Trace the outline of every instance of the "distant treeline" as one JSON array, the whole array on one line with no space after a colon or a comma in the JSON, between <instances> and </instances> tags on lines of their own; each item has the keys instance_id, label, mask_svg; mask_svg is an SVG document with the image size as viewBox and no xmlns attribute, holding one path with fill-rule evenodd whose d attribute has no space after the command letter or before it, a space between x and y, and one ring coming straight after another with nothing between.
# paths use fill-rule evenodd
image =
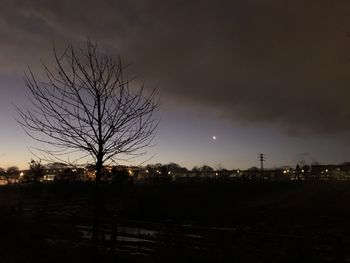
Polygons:
<instances>
[{"instance_id":1,"label":"distant treeline","mask_svg":"<svg viewBox=\"0 0 350 263\"><path fill-rule=\"evenodd\" d=\"M200 167L196 166L190 170L175 163L163 164L157 164L142 166L123 166L125 165L104 166L103 170L102 181L124 185L134 183L152 183L193 182L207 180L248 181L257 181L255 180L272 181L305 180L350 180L350 163L345 163L337 165L322 165L318 164L306 165L298 165L295 167L287 167L261 170L255 166L245 170L235 169L230 170L222 168L216 169L206 165ZM23 170L19 170L15 165L6 169L0 168L0 184L53 182L76 181L94 181L95 177L95 169L94 165L76 166L56 162L43 165L39 162L32 160L29 165L29 169Z\"/></svg>"}]
</instances>

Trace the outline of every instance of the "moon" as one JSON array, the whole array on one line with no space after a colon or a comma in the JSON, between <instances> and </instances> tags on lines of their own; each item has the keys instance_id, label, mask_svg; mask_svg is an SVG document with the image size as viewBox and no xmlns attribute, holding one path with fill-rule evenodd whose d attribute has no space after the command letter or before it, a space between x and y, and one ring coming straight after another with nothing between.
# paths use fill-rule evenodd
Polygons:
<instances>
[{"instance_id":1,"label":"moon","mask_svg":"<svg viewBox=\"0 0 350 263\"><path fill-rule=\"evenodd\" d=\"M213 136L212 139L215 140L216 140L216 136Z\"/></svg>"}]
</instances>

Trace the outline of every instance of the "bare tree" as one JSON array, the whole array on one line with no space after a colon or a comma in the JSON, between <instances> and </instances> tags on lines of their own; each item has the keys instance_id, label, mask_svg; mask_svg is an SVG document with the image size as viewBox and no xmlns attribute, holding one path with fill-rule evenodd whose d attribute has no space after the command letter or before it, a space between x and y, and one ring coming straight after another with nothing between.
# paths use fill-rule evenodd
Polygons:
<instances>
[{"instance_id":1,"label":"bare tree","mask_svg":"<svg viewBox=\"0 0 350 263\"><path fill-rule=\"evenodd\" d=\"M88 40L85 48L76 48L69 46L60 56L54 47L55 68L50 68L43 62L43 67L46 77L43 82L29 69L25 76L25 83L32 95L32 105L24 109L16 107L20 117L18 121L24 128L28 135L41 142L48 144L49 149L43 150L46 154L59 158L68 154L73 155L80 153L79 160L89 157L93 160L96 169L95 190L95 206L92 239L95 246L98 240L100 204L100 188L103 165L107 162L116 162L117 158L128 156L132 158L146 153L154 138L158 120L153 116L159 105L159 100L155 90L147 93L142 85L136 88L130 85L131 81L124 78L123 73L125 69L119 59L115 59L109 54L99 52L96 44Z\"/></svg>"}]
</instances>

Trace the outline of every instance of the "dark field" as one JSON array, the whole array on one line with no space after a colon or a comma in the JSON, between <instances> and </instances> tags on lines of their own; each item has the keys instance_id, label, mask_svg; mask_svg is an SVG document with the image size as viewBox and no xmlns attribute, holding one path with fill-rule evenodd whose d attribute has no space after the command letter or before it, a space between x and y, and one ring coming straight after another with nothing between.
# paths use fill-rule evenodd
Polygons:
<instances>
[{"instance_id":1,"label":"dark field","mask_svg":"<svg viewBox=\"0 0 350 263\"><path fill-rule=\"evenodd\" d=\"M99 251L91 250L89 239L93 201L93 185L88 183L54 184L26 186L13 185L0 188L0 223L1 262L189 262L350 262L350 183L346 181L340 182L315 182L212 182L154 185L136 185L122 188L111 185L103 185L103 213L101 220L103 226Z\"/></svg>"}]
</instances>

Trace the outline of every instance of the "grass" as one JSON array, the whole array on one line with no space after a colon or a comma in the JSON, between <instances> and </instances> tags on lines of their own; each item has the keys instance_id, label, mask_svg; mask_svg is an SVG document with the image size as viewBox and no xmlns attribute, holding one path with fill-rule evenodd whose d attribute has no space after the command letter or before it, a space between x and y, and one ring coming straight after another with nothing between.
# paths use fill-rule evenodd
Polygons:
<instances>
[{"instance_id":1,"label":"grass","mask_svg":"<svg viewBox=\"0 0 350 263\"><path fill-rule=\"evenodd\" d=\"M103 196L104 204L103 215L107 217L116 214L123 218L149 221L210 226L231 227L240 227L249 231L319 238L327 236L350 238L350 182L316 182L219 182L188 184L136 185L123 189L108 185L103 186ZM90 218L93 210L93 184L68 184L32 186L6 186L0 188L0 240L1 262L143 262L147 259L140 257L122 257L103 249L97 254L92 250L88 242L82 242L74 224L61 221L52 222L46 219L42 209L48 209L52 212L61 212ZM159 253L151 262L162 262L167 253ZM18 210L22 202L22 213Z\"/></svg>"}]
</instances>

